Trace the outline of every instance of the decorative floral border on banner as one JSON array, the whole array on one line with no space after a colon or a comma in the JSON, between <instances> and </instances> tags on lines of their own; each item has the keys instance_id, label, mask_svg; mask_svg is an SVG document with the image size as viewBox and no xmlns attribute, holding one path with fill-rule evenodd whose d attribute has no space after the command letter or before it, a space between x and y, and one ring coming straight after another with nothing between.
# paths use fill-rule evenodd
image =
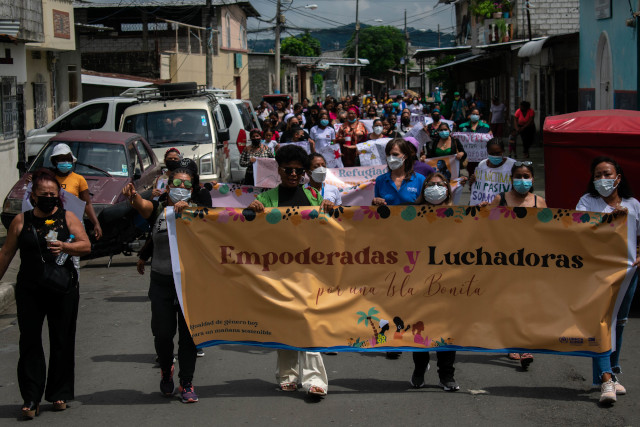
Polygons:
<instances>
[{"instance_id":1,"label":"decorative floral border on banner","mask_svg":"<svg viewBox=\"0 0 640 427\"><path fill-rule=\"evenodd\" d=\"M595 226L606 224L615 225L611 222L619 215L625 215L616 213L576 212L565 209L511 207L443 206L409 205L399 209L391 209L388 205L381 206L337 207L326 212L322 211L317 207L302 207L298 206L290 207L266 208L265 215L259 214L250 209L228 208L192 208L174 215L187 223L195 219L208 220L224 223L231 221L263 221L272 225L284 221L291 221L294 225L298 225L304 220L319 220L326 223L330 218L341 222L343 218L354 221L361 221L365 219L386 219L393 215L398 215L406 221L412 221L418 218L424 218L430 223L440 220L449 219L459 223L466 217L471 217L475 220L523 219L534 213L539 223L559 222L566 228L578 224L588 223ZM233 191L242 191L238 189Z\"/></svg>"}]
</instances>

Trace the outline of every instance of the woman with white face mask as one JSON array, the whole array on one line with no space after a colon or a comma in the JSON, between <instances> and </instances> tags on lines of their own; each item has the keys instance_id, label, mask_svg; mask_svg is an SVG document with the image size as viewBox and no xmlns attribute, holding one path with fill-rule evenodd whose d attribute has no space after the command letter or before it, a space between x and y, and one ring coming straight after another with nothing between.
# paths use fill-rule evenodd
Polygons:
<instances>
[{"instance_id":1,"label":"woman with white face mask","mask_svg":"<svg viewBox=\"0 0 640 427\"><path fill-rule=\"evenodd\" d=\"M313 153L309 155L309 168L306 172L309 178L308 189L318 192L322 197L324 203L320 206L325 210L329 210L335 205L341 205L342 201L339 189L335 186L325 183L327 174L326 161L322 155L318 153Z\"/></svg>"},{"instance_id":2,"label":"woman with white face mask","mask_svg":"<svg viewBox=\"0 0 640 427\"><path fill-rule=\"evenodd\" d=\"M413 168L413 161L412 157L413 153L409 145L410 143L400 138L396 138L387 143L385 150L389 172L377 177L375 183L373 205L396 205L413 204L418 198L425 179L423 175L415 172Z\"/></svg>"},{"instance_id":3,"label":"woman with white face mask","mask_svg":"<svg viewBox=\"0 0 640 427\"><path fill-rule=\"evenodd\" d=\"M417 204L425 204L429 206L452 206L452 191L448 180L440 173L433 173L425 179ZM456 351L440 351L436 353L439 379L439 385L444 391L454 392L459 390L459 386L454 377L455 368L454 367ZM425 386L424 376L429 368L430 352L413 352L414 370L410 382L413 388L421 388Z\"/></svg>"},{"instance_id":4,"label":"woman with white face mask","mask_svg":"<svg viewBox=\"0 0 640 427\"><path fill-rule=\"evenodd\" d=\"M629 249L635 253L637 237L640 233L640 202L635 199L621 167L615 160L607 157L598 157L591 163L591 178L587 188L587 193L583 195L576 206L576 210L609 213L627 212L627 225L632 232L629 236L636 236L636 241L628 240ZM622 372L619 362L620 353L622 345L622 336L638 281L638 273L637 268L631 281L618 311L615 330L616 348L609 356L593 357L593 385L601 385L601 392L600 403L609 404L616 402L616 395L626 394L626 390L618 381L616 376ZM637 254L633 266L637 267L640 261Z\"/></svg>"},{"instance_id":5,"label":"woman with white face mask","mask_svg":"<svg viewBox=\"0 0 640 427\"><path fill-rule=\"evenodd\" d=\"M375 119L372 124L373 124L373 128L372 132L368 135L368 140L375 140L381 138L385 138L386 136L382 133L384 132L384 128L383 123L381 119Z\"/></svg>"},{"instance_id":6,"label":"woman with white face mask","mask_svg":"<svg viewBox=\"0 0 640 427\"><path fill-rule=\"evenodd\" d=\"M179 334L178 345L179 372L180 384L179 390L183 403L191 403L199 401L192 384L197 356L197 350L179 305L174 284L165 212L164 208L171 205L178 214L190 206L195 206L192 200L192 190L194 186L194 171L181 167L170 172L166 196L161 196L159 200L148 201L142 198L130 182L122 191L129 200L133 208L152 225L153 253L151 268L149 294L152 316L151 325L155 347L161 370L160 392L167 397L174 395L174 352L174 337L177 329Z\"/></svg>"}]
</instances>

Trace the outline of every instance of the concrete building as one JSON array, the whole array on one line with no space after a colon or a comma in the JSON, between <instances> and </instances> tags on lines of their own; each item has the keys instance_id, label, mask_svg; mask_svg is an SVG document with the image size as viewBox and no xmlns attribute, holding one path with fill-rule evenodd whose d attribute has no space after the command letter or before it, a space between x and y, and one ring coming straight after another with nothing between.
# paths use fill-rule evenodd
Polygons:
<instances>
[{"instance_id":1,"label":"concrete building","mask_svg":"<svg viewBox=\"0 0 640 427\"><path fill-rule=\"evenodd\" d=\"M579 66L580 70L579 81L579 110L616 109L638 110L640 104L638 97L640 46L638 33L640 29L639 15L640 1L636 0L630 2L636 13L630 12L629 2L586 0L580 0L580 51Z\"/></svg>"},{"instance_id":2,"label":"concrete building","mask_svg":"<svg viewBox=\"0 0 640 427\"><path fill-rule=\"evenodd\" d=\"M200 84L206 84L205 66L206 58L206 28L209 16L205 0L179 2L178 6L174 2L154 1L124 5L120 3L92 3L81 1L75 4L75 20L85 26L79 30L79 49L82 54L82 65L84 69L105 73L116 73L175 82L195 81ZM213 63L213 84L217 88L234 90L236 98L249 98L249 86L246 26L247 17L258 17L258 13L248 1L230 0L213 0L214 30L213 37L214 52Z\"/></svg>"}]
</instances>

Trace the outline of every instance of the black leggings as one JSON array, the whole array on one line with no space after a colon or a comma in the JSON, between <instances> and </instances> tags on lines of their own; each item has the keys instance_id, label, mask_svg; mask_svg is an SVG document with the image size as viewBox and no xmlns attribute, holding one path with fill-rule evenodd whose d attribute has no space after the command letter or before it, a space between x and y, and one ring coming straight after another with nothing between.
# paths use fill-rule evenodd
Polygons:
<instances>
[{"instance_id":1,"label":"black leggings","mask_svg":"<svg viewBox=\"0 0 640 427\"><path fill-rule=\"evenodd\" d=\"M20 391L24 402L40 402L43 392L47 401L70 400L74 399L74 366L76 323L78 311L79 295L78 286L74 287L66 296L42 289L34 283L19 280L15 292L18 322L20 333L19 345L18 380ZM48 376L42 341L42 327L46 316L49 332L50 350Z\"/></svg>"},{"instance_id":2,"label":"black leggings","mask_svg":"<svg viewBox=\"0 0 640 427\"><path fill-rule=\"evenodd\" d=\"M151 279L149 292L152 314L151 325L156 352L159 358L159 362L162 370L168 372L173 364L174 339L177 327L179 335L178 344L178 357L180 368L179 377L182 383L191 382L194 374L197 355L197 350L192 338L180 307L178 301L172 276L165 275L151 271Z\"/></svg>"},{"instance_id":3,"label":"black leggings","mask_svg":"<svg viewBox=\"0 0 640 427\"><path fill-rule=\"evenodd\" d=\"M438 351L436 353L439 379L444 380L453 378L455 370L454 365L456 355L456 351ZM415 367L414 370L414 374L421 375L425 375L430 357L430 352L413 352L413 358Z\"/></svg>"},{"instance_id":4,"label":"black leggings","mask_svg":"<svg viewBox=\"0 0 640 427\"><path fill-rule=\"evenodd\" d=\"M523 144L523 150L526 155L527 153L528 155L530 146L533 144L535 137L536 133L536 129L534 125L531 125L521 131L521 136Z\"/></svg>"}]
</instances>

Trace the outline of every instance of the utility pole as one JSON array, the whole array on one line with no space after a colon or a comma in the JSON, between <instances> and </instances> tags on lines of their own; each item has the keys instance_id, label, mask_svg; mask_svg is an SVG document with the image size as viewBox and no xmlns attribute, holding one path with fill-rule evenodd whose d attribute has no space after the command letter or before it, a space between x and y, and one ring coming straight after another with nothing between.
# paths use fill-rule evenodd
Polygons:
<instances>
[{"instance_id":1,"label":"utility pole","mask_svg":"<svg viewBox=\"0 0 640 427\"><path fill-rule=\"evenodd\" d=\"M213 60L212 62L213 54L213 29L214 17L215 11L211 0L207 0L206 5L208 12L208 16L206 30L206 38L207 42L206 47L206 60L205 67L206 81L206 85L207 89L213 89Z\"/></svg>"},{"instance_id":2,"label":"utility pole","mask_svg":"<svg viewBox=\"0 0 640 427\"><path fill-rule=\"evenodd\" d=\"M281 65L280 60L280 41L281 9L281 0L277 0L276 20L275 29L275 82L274 93L279 94L281 89L280 84L281 77L280 74Z\"/></svg>"},{"instance_id":3,"label":"utility pole","mask_svg":"<svg viewBox=\"0 0 640 427\"><path fill-rule=\"evenodd\" d=\"M437 27L438 39L438 48L442 47L441 46L440 28L440 24L439 23Z\"/></svg>"},{"instance_id":4,"label":"utility pole","mask_svg":"<svg viewBox=\"0 0 640 427\"><path fill-rule=\"evenodd\" d=\"M355 62L356 66L355 75L355 88L354 93L359 93L358 89L359 85L359 76L360 72L359 61L359 32L360 28L359 21L359 0L356 0L356 13L355 36Z\"/></svg>"},{"instance_id":5,"label":"utility pole","mask_svg":"<svg viewBox=\"0 0 640 427\"><path fill-rule=\"evenodd\" d=\"M532 39L531 23L530 16L530 1L528 0L526 0L525 4L527 17L528 31L529 40L531 41Z\"/></svg>"},{"instance_id":6,"label":"utility pole","mask_svg":"<svg viewBox=\"0 0 640 427\"><path fill-rule=\"evenodd\" d=\"M404 81L405 89L409 89L408 80L408 48L409 36L407 30L407 19L406 8L404 11L404 19L405 41L405 47L404 70Z\"/></svg>"}]
</instances>

